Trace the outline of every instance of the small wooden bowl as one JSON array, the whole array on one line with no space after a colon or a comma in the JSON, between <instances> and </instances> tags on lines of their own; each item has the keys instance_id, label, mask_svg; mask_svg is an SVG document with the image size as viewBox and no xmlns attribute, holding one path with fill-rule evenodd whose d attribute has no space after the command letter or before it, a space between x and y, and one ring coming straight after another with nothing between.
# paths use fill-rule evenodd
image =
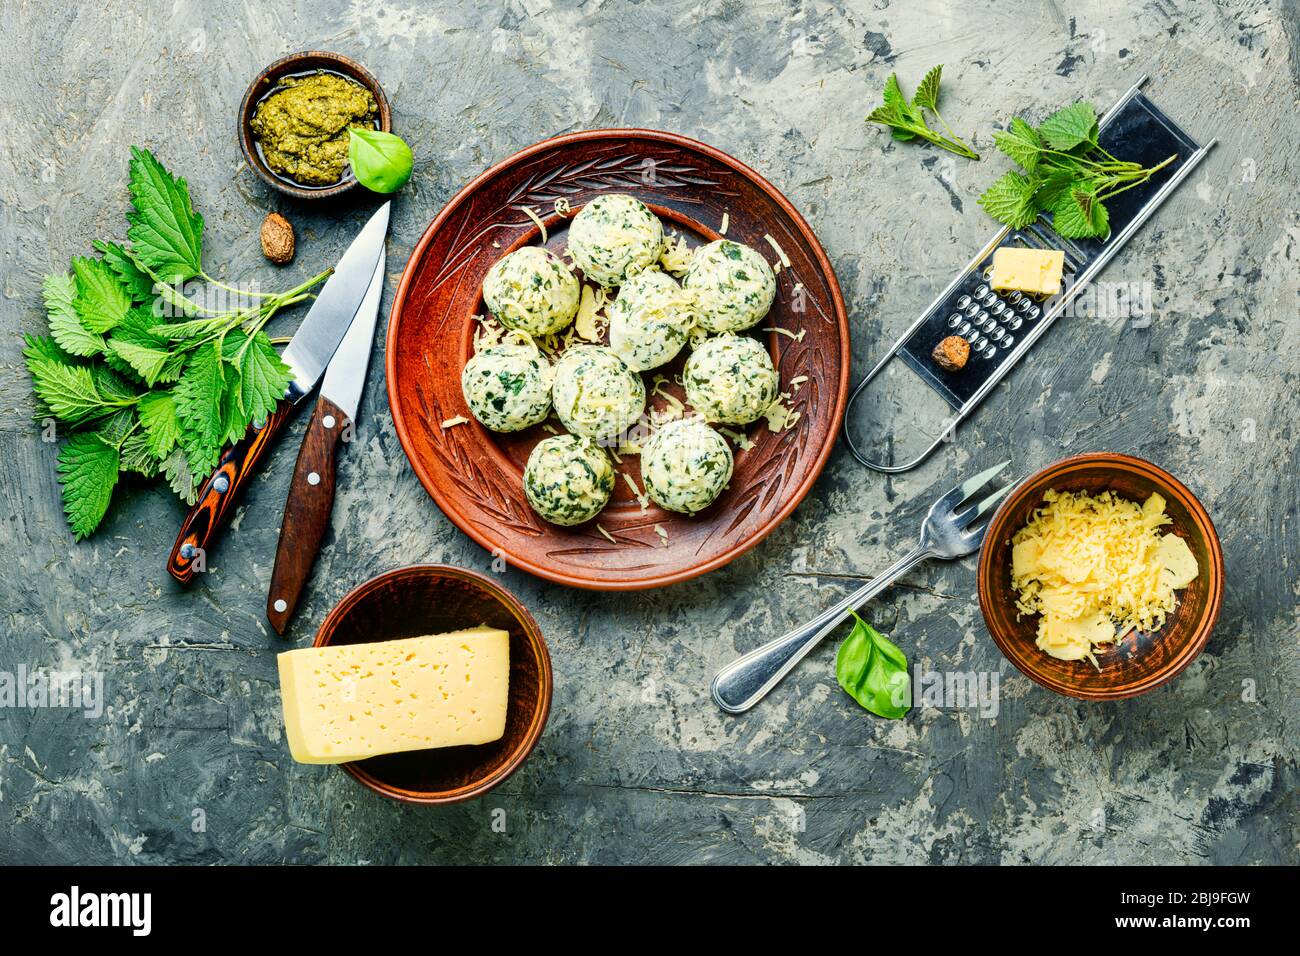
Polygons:
<instances>
[{"instance_id":1,"label":"small wooden bowl","mask_svg":"<svg viewBox=\"0 0 1300 956\"><path fill-rule=\"evenodd\" d=\"M387 571L358 586L341 600L322 623L313 646L366 643L420 636L485 625L510 632L509 703L504 737L493 743L382 755L343 765L343 769L376 793L409 803L435 805L462 802L482 795L509 777L525 760L537 742L547 721L552 695L552 671L548 649L536 621L510 592L481 574L445 565L415 565Z\"/></svg>"},{"instance_id":2,"label":"small wooden bowl","mask_svg":"<svg viewBox=\"0 0 1300 956\"><path fill-rule=\"evenodd\" d=\"M340 54L323 51L303 51L283 57L264 69L251 83L242 101L239 116L239 139L241 151L250 168L268 185L284 194L300 199L313 200L337 197L359 185L350 168L345 168L343 179L329 186L317 187L301 185L272 171L263 160L251 127L251 121L258 103L286 76L324 70L343 75L365 86L374 96L378 106L378 129L391 133L391 110L388 100L376 78L356 61Z\"/></svg>"},{"instance_id":3,"label":"small wooden bowl","mask_svg":"<svg viewBox=\"0 0 1300 956\"><path fill-rule=\"evenodd\" d=\"M1180 673L1203 649L1220 613L1224 588L1224 562L1218 536L1204 507L1183 484L1154 464L1135 457L1112 453L1094 453L1074 456L1052 464L1024 480L1000 506L991 521L980 554L978 569L978 596L987 629L1004 655L1024 674L1042 686L1061 694L1085 700L1115 700L1144 694ZM1012 536L1028 522L1048 489L1096 494L1108 490L1140 504L1154 492L1163 496L1172 524L1164 527L1186 540L1199 566L1199 576L1186 588L1177 592L1177 607L1158 632L1134 632L1098 655L1101 671L1088 661L1064 661L1051 657L1035 645L1039 616L1017 617L1011 579Z\"/></svg>"}]
</instances>

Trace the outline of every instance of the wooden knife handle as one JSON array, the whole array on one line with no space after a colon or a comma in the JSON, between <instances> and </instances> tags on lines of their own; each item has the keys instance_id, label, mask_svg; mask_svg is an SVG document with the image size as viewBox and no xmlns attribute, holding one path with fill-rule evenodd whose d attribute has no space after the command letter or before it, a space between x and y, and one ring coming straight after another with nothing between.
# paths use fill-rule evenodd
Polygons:
<instances>
[{"instance_id":1,"label":"wooden knife handle","mask_svg":"<svg viewBox=\"0 0 1300 956\"><path fill-rule=\"evenodd\" d=\"M267 603L267 617L276 632L283 635L289 620L296 608L330 522L335 492L337 451L346 423L345 414L323 394L318 401L299 453L285 508Z\"/></svg>"},{"instance_id":2,"label":"wooden knife handle","mask_svg":"<svg viewBox=\"0 0 1300 956\"><path fill-rule=\"evenodd\" d=\"M242 439L224 452L215 471L201 487L197 501L185 519L168 559L168 572L182 584L189 584L198 572L206 569L207 552L216 539L226 518L260 460L292 412L294 405L288 401L281 401L260 428L255 422Z\"/></svg>"}]
</instances>

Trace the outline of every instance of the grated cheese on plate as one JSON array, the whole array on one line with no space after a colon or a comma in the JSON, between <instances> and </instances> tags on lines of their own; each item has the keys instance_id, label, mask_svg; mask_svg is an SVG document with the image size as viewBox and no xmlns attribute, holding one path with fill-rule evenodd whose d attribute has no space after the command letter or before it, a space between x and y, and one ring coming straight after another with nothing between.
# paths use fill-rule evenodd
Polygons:
<instances>
[{"instance_id":1,"label":"grated cheese on plate","mask_svg":"<svg viewBox=\"0 0 1300 956\"><path fill-rule=\"evenodd\" d=\"M766 418L769 430L773 432L779 432L793 428L802 415L798 412L794 411L788 405L791 397L789 393L783 393L763 412L762 417Z\"/></svg>"},{"instance_id":2,"label":"grated cheese on plate","mask_svg":"<svg viewBox=\"0 0 1300 956\"><path fill-rule=\"evenodd\" d=\"M754 442L749 439L743 432L723 427L719 427L719 431L725 436L732 440L740 450L748 450L754 447Z\"/></svg>"},{"instance_id":3,"label":"grated cheese on plate","mask_svg":"<svg viewBox=\"0 0 1300 956\"><path fill-rule=\"evenodd\" d=\"M528 206L523 206L522 209L539 228L541 236L541 245L546 245L548 241L548 233L545 224L534 209Z\"/></svg>"},{"instance_id":4,"label":"grated cheese on plate","mask_svg":"<svg viewBox=\"0 0 1300 956\"><path fill-rule=\"evenodd\" d=\"M788 268L791 266L791 261L776 240L769 234L765 234L764 237L778 257L782 266Z\"/></svg>"},{"instance_id":5,"label":"grated cheese on plate","mask_svg":"<svg viewBox=\"0 0 1300 956\"><path fill-rule=\"evenodd\" d=\"M666 241L659 261L663 270L679 279L686 274L689 268L693 252L681 235L676 235Z\"/></svg>"},{"instance_id":6,"label":"grated cheese on plate","mask_svg":"<svg viewBox=\"0 0 1300 956\"><path fill-rule=\"evenodd\" d=\"M506 339L507 331L490 313L486 315L475 315L473 319L478 325L474 332L473 340L475 352L479 352L486 348L500 344ZM525 336L527 333L518 333Z\"/></svg>"},{"instance_id":7,"label":"grated cheese on plate","mask_svg":"<svg viewBox=\"0 0 1300 956\"><path fill-rule=\"evenodd\" d=\"M796 341L802 341L806 334L806 329L801 329L798 333L778 327L765 327L760 330L784 335Z\"/></svg>"},{"instance_id":8,"label":"grated cheese on plate","mask_svg":"<svg viewBox=\"0 0 1300 956\"><path fill-rule=\"evenodd\" d=\"M640 490L631 476L624 471L622 476L632 492L635 498L639 503L642 515L647 512L649 500L648 496Z\"/></svg>"},{"instance_id":9,"label":"grated cheese on plate","mask_svg":"<svg viewBox=\"0 0 1300 956\"><path fill-rule=\"evenodd\" d=\"M573 327L577 335L588 342L599 342L601 338L601 329L598 322L598 313L606 306L607 294L603 288L595 288L585 283L582 288L580 303Z\"/></svg>"},{"instance_id":10,"label":"grated cheese on plate","mask_svg":"<svg viewBox=\"0 0 1300 956\"><path fill-rule=\"evenodd\" d=\"M442 421L440 427L445 430L449 428L468 423L470 421L466 416L458 416Z\"/></svg>"}]
</instances>

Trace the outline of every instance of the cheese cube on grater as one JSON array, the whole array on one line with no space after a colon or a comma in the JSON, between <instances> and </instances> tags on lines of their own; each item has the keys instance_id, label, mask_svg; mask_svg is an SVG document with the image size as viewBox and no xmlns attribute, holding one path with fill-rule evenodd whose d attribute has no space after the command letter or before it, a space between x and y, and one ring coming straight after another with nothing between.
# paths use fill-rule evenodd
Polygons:
<instances>
[{"instance_id":1,"label":"cheese cube on grater","mask_svg":"<svg viewBox=\"0 0 1300 956\"><path fill-rule=\"evenodd\" d=\"M1067 239L1056 233L1045 215L1022 229L1004 227L993 236L851 392L845 415L845 438L854 457L872 469L887 473L904 472L922 463L962 422L1216 144L1214 139L1202 147L1141 93L1144 76L1099 120L1100 144L1113 155L1151 167L1176 154L1176 159L1141 186L1123 192L1106 201L1112 233L1105 239ZM1064 254L1060 292L1041 297L991 288L992 259L999 247L1060 251ZM955 373L939 367L932 354L937 344L953 334L967 339L971 351L965 366ZM904 429L918 433L920 439L901 443Z\"/></svg>"}]
</instances>

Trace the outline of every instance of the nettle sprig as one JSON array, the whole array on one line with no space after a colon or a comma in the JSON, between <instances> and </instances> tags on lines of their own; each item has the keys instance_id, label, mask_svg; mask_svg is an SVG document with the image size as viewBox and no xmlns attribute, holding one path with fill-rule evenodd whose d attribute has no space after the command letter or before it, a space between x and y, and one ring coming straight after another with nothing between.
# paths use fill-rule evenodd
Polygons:
<instances>
[{"instance_id":1,"label":"nettle sprig","mask_svg":"<svg viewBox=\"0 0 1300 956\"><path fill-rule=\"evenodd\" d=\"M193 210L186 181L172 176L148 150L132 148L129 186L133 209L128 215L127 245L96 240L99 258L74 257L70 272L48 275L43 282L49 334L26 336L25 358L37 400L38 417L58 419L67 437L57 459L66 520L78 541L93 532L103 519L120 475L163 476L186 504L193 504L199 486L214 469L224 445L243 436L250 423L268 416L285 393L291 374L262 328L280 310L311 298L310 290L330 275L328 270L283 293L259 293L226 286L204 272L201 264L203 217ZM212 308L184 293L183 285L195 278L234 296L235 308Z\"/></svg>"},{"instance_id":2,"label":"nettle sprig","mask_svg":"<svg viewBox=\"0 0 1300 956\"><path fill-rule=\"evenodd\" d=\"M1055 231L1065 238L1105 238L1110 234L1109 214L1103 202L1143 183L1178 157L1172 156L1152 168L1117 159L1099 145L1099 122L1093 105L1081 101L1056 112L1036 128L1020 118L1013 119L1007 131L994 134L996 147L1022 167L1024 173L1008 172L985 191L978 201L992 217L1014 228L1022 228L1046 213L1051 213Z\"/></svg>"},{"instance_id":3,"label":"nettle sprig","mask_svg":"<svg viewBox=\"0 0 1300 956\"><path fill-rule=\"evenodd\" d=\"M884 102L868 115L867 122L877 123L890 128L894 140L905 141L921 138L965 158L980 160L979 155L956 136L937 110L942 69L941 64L928 71L910 102L903 93L896 75L892 73L885 84L883 96ZM932 113L947 133L946 137L930 128L925 117L926 109Z\"/></svg>"}]
</instances>

